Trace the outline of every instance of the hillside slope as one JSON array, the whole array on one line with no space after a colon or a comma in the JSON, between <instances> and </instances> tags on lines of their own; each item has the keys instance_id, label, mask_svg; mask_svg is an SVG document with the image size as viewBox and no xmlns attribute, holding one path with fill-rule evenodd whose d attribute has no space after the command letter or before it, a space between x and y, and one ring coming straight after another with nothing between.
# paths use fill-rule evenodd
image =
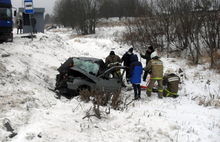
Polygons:
<instances>
[{"instance_id":1,"label":"hillside slope","mask_svg":"<svg viewBox=\"0 0 220 142\"><path fill-rule=\"evenodd\" d=\"M158 99L157 94L153 94L150 98L146 96L144 89L142 92L142 100L133 102L125 111L111 110L110 114L105 114L105 107L101 108L104 117L100 120L94 117L89 120L83 118L92 105L92 103L79 102L78 96L70 101L64 98L60 100L54 99L54 93L46 88L53 88L55 83L56 70L60 64L70 57L75 56L84 56L100 58L104 60L112 49L121 57L130 47L127 45L121 45L115 41L124 29L123 27L110 27L97 29L97 34L85 37L78 37L66 29L59 29L48 31L44 34L41 33L37 34L37 38L32 42L28 39L23 39L16 35L13 43L5 43L0 45L0 99L0 121L3 122L4 118L8 118L11 122L12 127L17 131L18 135L11 139L7 137L9 134L1 122L0 127L0 141L27 142L25 141L40 142L48 142L103 141L107 142L118 141L134 142L139 141L147 142L165 141L186 141L217 142L220 138L220 113L219 109L220 89L220 75L213 70L209 70L206 65L200 65L196 67L188 65L184 59L162 58L164 65L164 71L169 67L173 67L178 75L179 67L183 71L181 79L182 83L179 93L180 97L176 99L168 98ZM129 101L133 100L133 91L122 91L121 95L126 96L130 95ZM146 62L142 60L143 66Z\"/></svg>"}]
</instances>

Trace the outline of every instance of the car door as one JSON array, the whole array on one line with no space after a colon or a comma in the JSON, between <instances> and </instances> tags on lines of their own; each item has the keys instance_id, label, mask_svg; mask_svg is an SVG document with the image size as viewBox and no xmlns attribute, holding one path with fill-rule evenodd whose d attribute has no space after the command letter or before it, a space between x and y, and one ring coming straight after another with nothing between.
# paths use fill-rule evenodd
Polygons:
<instances>
[{"instance_id":1,"label":"car door","mask_svg":"<svg viewBox=\"0 0 220 142\"><path fill-rule=\"evenodd\" d=\"M99 78L99 80L97 84L98 88L102 89L102 91L105 91L107 93L119 91L121 91L122 83L122 78L118 78L113 78L109 76L110 72L116 69L120 69L121 73L122 73L122 77L124 77L123 76L125 72L126 67L122 66L117 66L113 67L109 69L97 78Z\"/></svg>"}]
</instances>

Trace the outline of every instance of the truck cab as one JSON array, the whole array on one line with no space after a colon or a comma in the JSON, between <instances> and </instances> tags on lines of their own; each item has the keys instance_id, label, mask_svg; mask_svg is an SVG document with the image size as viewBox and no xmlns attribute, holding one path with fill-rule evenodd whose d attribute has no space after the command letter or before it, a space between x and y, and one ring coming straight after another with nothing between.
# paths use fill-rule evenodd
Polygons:
<instances>
[{"instance_id":1,"label":"truck cab","mask_svg":"<svg viewBox=\"0 0 220 142\"><path fill-rule=\"evenodd\" d=\"M1 0L0 3L0 42L12 42L13 40L13 30L12 13L12 9L11 0Z\"/></svg>"}]
</instances>

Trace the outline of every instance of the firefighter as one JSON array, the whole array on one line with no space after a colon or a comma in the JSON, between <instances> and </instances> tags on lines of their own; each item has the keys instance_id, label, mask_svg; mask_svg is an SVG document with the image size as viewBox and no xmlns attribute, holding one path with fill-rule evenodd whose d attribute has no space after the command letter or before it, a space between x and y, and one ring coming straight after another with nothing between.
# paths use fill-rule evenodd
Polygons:
<instances>
[{"instance_id":1,"label":"firefighter","mask_svg":"<svg viewBox=\"0 0 220 142\"><path fill-rule=\"evenodd\" d=\"M153 46L149 46L147 51L146 51L145 55L141 54L140 53L141 58L146 59L146 67L148 63L151 59L151 55L154 51L154 50ZM147 76L149 72L150 71L146 71L144 72L143 81L146 81Z\"/></svg>"},{"instance_id":2,"label":"firefighter","mask_svg":"<svg viewBox=\"0 0 220 142\"><path fill-rule=\"evenodd\" d=\"M108 68L110 68L114 66L121 66L122 61L121 60L119 56L114 54L116 53L113 51L112 50L107 58L106 57L105 63ZM122 78L122 76L120 70L114 70L116 71L112 71L111 73L113 76L113 78ZM125 84L123 80L122 82L122 86L125 87L127 86Z\"/></svg>"},{"instance_id":3,"label":"firefighter","mask_svg":"<svg viewBox=\"0 0 220 142\"><path fill-rule=\"evenodd\" d=\"M151 70L152 76L149 84L147 88L147 92L146 92L149 97L151 96L152 89L156 81L158 82L158 96L159 98L163 98L163 79L162 81L163 77L163 63L159 58L156 52L153 52L151 55L151 59L147 65L144 69L146 71L147 71Z\"/></svg>"},{"instance_id":4,"label":"firefighter","mask_svg":"<svg viewBox=\"0 0 220 142\"><path fill-rule=\"evenodd\" d=\"M110 68L114 66L121 66L121 62L122 62L119 56L114 54L116 53L113 51L112 50L107 58L106 57L105 63L108 68ZM118 71L113 71L112 74L114 78L121 78L121 75L120 70Z\"/></svg>"},{"instance_id":5,"label":"firefighter","mask_svg":"<svg viewBox=\"0 0 220 142\"><path fill-rule=\"evenodd\" d=\"M174 70L172 68L168 68L170 69L167 69L166 73L167 75L163 77L163 85L166 86L168 86L164 89L163 94L163 96L166 97L171 97L175 98L179 96L177 94L178 90L178 87L179 89L178 85L180 81L180 80L179 76L178 76L174 74Z\"/></svg>"}]
</instances>

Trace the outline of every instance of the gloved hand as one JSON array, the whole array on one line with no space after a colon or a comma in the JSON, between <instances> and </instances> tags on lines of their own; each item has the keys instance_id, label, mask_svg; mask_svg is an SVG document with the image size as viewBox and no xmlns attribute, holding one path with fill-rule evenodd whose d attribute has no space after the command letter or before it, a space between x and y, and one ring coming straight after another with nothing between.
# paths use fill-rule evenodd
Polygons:
<instances>
[{"instance_id":1,"label":"gloved hand","mask_svg":"<svg viewBox=\"0 0 220 142\"><path fill-rule=\"evenodd\" d=\"M121 63L117 62L115 62L114 65L121 65Z\"/></svg>"},{"instance_id":2,"label":"gloved hand","mask_svg":"<svg viewBox=\"0 0 220 142\"><path fill-rule=\"evenodd\" d=\"M111 67L111 63L110 65L109 63L107 67Z\"/></svg>"},{"instance_id":3,"label":"gloved hand","mask_svg":"<svg viewBox=\"0 0 220 142\"><path fill-rule=\"evenodd\" d=\"M112 67L114 64L115 63L109 63L107 67Z\"/></svg>"}]
</instances>

